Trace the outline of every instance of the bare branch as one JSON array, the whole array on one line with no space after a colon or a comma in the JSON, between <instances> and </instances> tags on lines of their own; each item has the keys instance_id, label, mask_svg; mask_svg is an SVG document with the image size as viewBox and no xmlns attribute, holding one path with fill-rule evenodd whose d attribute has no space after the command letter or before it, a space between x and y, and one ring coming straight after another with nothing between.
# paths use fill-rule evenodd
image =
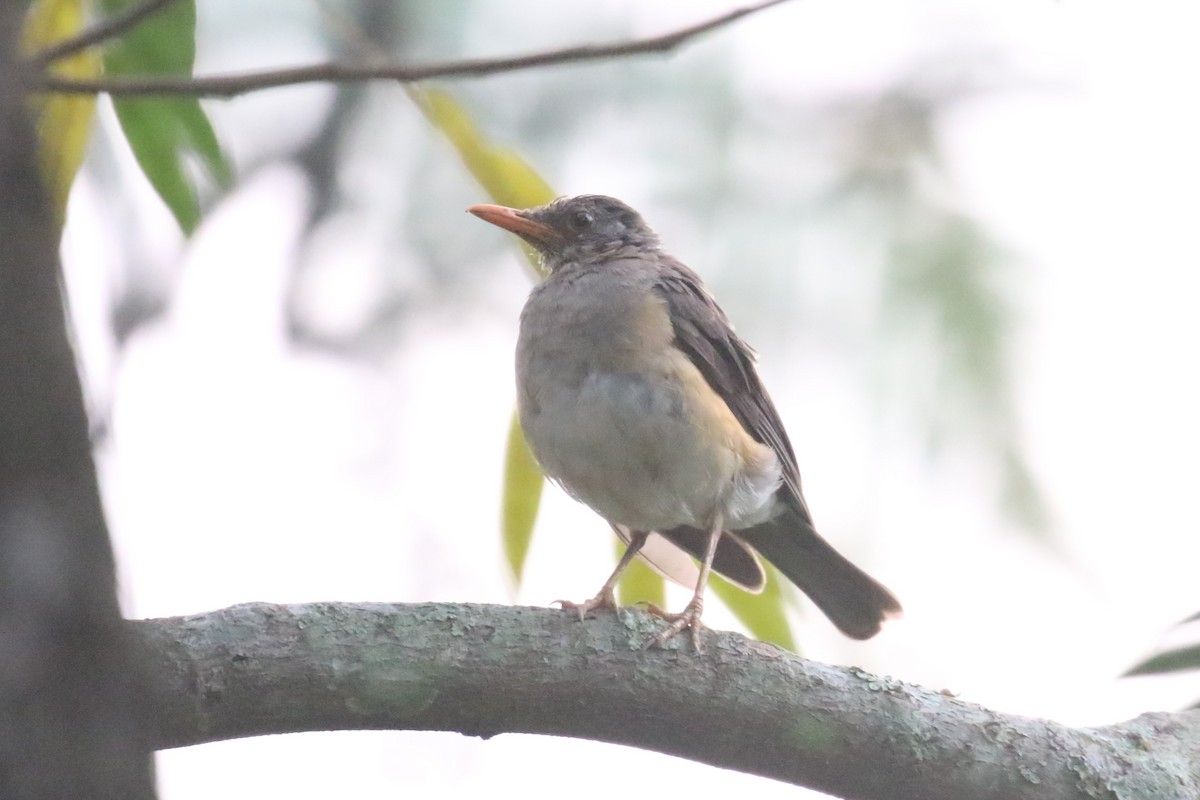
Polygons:
<instances>
[{"instance_id":1,"label":"bare branch","mask_svg":"<svg viewBox=\"0 0 1200 800\"><path fill-rule=\"evenodd\" d=\"M311 83L339 83L385 80L411 82L429 79L472 76L476 77L540 67L670 51L700 35L787 0L767 0L673 32L646 39L606 44L576 46L510 57L472 59L422 64L348 64L330 63L222 76L114 76L90 81L42 74L36 81L35 90L75 94L108 94L112 96L161 96L232 97L258 90Z\"/></svg>"},{"instance_id":2,"label":"bare branch","mask_svg":"<svg viewBox=\"0 0 1200 800\"><path fill-rule=\"evenodd\" d=\"M142 662L153 672L154 740L158 747L175 747L240 737L300 731L366 729L455 731L485 737L508 732L539 733L619 743L773 778L860 800L1093 800L1115 796L1104 787L1122 786L1122 798L1200 798L1200 712L1149 715L1105 728L1077 729L1049 721L999 713L926 689L852 668L814 663L733 633L704 632L704 654L695 654L686 639L661 650L640 647L663 623L644 611L628 609L581 621L573 614L547 609L461 604L326 604L283 605L251 604L189 617L130 623L146 652Z\"/></svg>"},{"instance_id":3,"label":"bare branch","mask_svg":"<svg viewBox=\"0 0 1200 800\"><path fill-rule=\"evenodd\" d=\"M33 55L29 60L34 65L44 67L51 63L111 38L118 36L135 27L144 19L158 12L177 0L145 0L145 2L128 8L107 18L74 36L56 43Z\"/></svg>"}]
</instances>

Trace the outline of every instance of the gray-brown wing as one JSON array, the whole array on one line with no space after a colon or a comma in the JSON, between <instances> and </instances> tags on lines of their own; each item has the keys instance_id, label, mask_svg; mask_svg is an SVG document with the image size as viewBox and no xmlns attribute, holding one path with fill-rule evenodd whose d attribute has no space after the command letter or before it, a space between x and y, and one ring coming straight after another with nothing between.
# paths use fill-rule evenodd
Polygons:
<instances>
[{"instance_id":1,"label":"gray-brown wing","mask_svg":"<svg viewBox=\"0 0 1200 800\"><path fill-rule=\"evenodd\" d=\"M809 524L812 520L802 496L798 469L792 446L776 410L756 371L753 350L737 336L725 314L704 287L698 275L677 260L665 255L662 260L663 269L655 288L668 304L676 344L690 359L748 432L758 441L772 448L782 464L784 483L781 490Z\"/></svg>"}]
</instances>

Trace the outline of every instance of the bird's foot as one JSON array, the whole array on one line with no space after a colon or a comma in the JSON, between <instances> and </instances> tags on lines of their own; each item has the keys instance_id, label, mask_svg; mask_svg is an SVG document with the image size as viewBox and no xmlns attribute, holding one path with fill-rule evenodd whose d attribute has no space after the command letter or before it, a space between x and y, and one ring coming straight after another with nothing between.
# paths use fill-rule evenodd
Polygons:
<instances>
[{"instance_id":1,"label":"bird's foot","mask_svg":"<svg viewBox=\"0 0 1200 800\"><path fill-rule=\"evenodd\" d=\"M694 597L681 612L677 613L668 612L652 604L646 604L647 611L656 616L670 623L669 627L662 630L646 641L642 649L644 650L654 646L661 646L686 629L690 630L691 639L694 650L698 653L702 652L699 635L704 626L701 621L703 601Z\"/></svg>"},{"instance_id":2,"label":"bird's foot","mask_svg":"<svg viewBox=\"0 0 1200 800\"><path fill-rule=\"evenodd\" d=\"M618 607L613 589L606 585L596 596L581 603L564 600L553 601L552 605L558 605L565 611L577 611L580 621L584 619L585 615L595 610L603 610L616 611Z\"/></svg>"}]
</instances>

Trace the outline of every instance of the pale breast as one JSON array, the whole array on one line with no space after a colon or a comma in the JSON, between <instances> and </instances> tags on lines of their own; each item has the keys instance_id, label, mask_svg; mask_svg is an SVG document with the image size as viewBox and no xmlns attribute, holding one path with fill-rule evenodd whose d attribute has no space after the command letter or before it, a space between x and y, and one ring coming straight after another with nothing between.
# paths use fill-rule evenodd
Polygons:
<instances>
[{"instance_id":1,"label":"pale breast","mask_svg":"<svg viewBox=\"0 0 1200 800\"><path fill-rule=\"evenodd\" d=\"M773 499L780 482L780 466L771 448L754 441L683 353L675 349L666 304L638 283L637 276L605 275L561 285L545 284L532 295L523 316L517 356L518 402L521 420L533 452L549 475L606 519L641 530L665 530L684 524L707 528L718 513L731 530L764 521L773 510Z\"/></svg>"}]
</instances>

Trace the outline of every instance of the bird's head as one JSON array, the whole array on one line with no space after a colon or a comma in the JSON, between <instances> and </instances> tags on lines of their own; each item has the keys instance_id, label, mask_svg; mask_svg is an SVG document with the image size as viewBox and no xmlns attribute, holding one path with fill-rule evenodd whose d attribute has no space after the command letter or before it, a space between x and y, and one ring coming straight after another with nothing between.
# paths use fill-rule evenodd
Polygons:
<instances>
[{"instance_id":1,"label":"bird's head","mask_svg":"<svg viewBox=\"0 0 1200 800\"><path fill-rule=\"evenodd\" d=\"M566 263L604 260L658 248L658 237L645 223L637 212L619 200L600 194L560 198L544 206L521 210L495 205L472 205L468 211L484 220L518 235L535 248L548 270L553 272Z\"/></svg>"}]
</instances>

